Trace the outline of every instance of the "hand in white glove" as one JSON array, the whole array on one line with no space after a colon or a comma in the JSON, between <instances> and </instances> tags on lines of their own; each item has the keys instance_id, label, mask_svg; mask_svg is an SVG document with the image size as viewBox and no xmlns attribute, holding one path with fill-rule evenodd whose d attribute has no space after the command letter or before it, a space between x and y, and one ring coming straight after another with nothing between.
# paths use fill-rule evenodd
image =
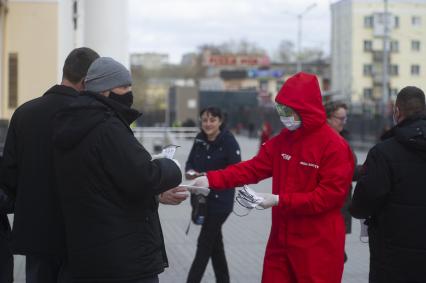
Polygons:
<instances>
[{"instance_id":1,"label":"hand in white glove","mask_svg":"<svg viewBox=\"0 0 426 283\"><path fill-rule=\"evenodd\" d=\"M209 182L207 177L205 176L201 176L196 178L195 178L191 184L192 186L201 187L209 188Z\"/></svg>"},{"instance_id":2,"label":"hand in white glove","mask_svg":"<svg viewBox=\"0 0 426 283\"><path fill-rule=\"evenodd\" d=\"M279 196L277 195L272 194L268 193L258 193L256 194L264 199L259 205L261 207L265 209L269 208L273 206L277 206L279 202Z\"/></svg>"},{"instance_id":3,"label":"hand in white glove","mask_svg":"<svg viewBox=\"0 0 426 283\"><path fill-rule=\"evenodd\" d=\"M178 187L183 188L184 188L191 192L192 193L196 194L200 194L206 196L210 193L209 184L208 180L206 176L196 177L191 183L187 184L189 185L182 184Z\"/></svg>"}]
</instances>

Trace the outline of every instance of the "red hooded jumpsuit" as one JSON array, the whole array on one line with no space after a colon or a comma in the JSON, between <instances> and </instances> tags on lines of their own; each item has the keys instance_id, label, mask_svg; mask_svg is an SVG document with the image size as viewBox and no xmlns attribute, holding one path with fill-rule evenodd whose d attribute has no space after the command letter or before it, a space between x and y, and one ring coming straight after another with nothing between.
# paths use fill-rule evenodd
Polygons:
<instances>
[{"instance_id":1,"label":"red hooded jumpsuit","mask_svg":"<svg viewBox=\"0 0 426 283\"><path fill-rule=\"evenodd\" d=\"M276 98L276 102L290 107L298 113L302 121L301 127L294 131L283 129L279 135L266 142L254 158L228 167L223 170L211 171L207 173L210 187L217 189L234 187L257 182L272 176L272 193L279 195L279 205L272 208L272 226L265 254L262 281L264 283L340 283L343 270L344 256L345 226L341 211L353 174L354 162L351 150L347 144L327 123L317 78L311 74L299 73L286 81Z\"/></svg>"}]
</instances>

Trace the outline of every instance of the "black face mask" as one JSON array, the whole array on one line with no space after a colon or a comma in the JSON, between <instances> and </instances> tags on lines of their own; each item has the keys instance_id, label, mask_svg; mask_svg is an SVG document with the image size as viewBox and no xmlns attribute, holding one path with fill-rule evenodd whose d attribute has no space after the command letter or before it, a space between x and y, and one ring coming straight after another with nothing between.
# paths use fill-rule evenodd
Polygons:
<instances>
[{"instance_id":1,"label":"black face mask","mask_svg":"<svg viewBox=\"0 0 426 283\"><path fill-rule=\"evenodd\" d=\"M120 95L115 93L111 91L109 97L111 99L128 107L132 107L131 106L133 103L133 95L132 91L130 91L124 94Z\"/></svg>"}]
</instances>

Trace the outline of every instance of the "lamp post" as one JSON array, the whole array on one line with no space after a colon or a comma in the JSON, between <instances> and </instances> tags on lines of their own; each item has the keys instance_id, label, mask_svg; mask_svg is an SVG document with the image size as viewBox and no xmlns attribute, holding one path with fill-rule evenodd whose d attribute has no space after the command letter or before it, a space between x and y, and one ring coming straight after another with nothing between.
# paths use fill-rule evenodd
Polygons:
<instances>
[{"instance_id":1,"label":"lamp post","mask_svg":"<svg viewBox=\"0 0 426 283\"><path fill-rule=\"evenodd\" d=\"M388 4L388 0L384 0L384 19L383 23L384 23L383 46L383 83L382 81L383 87L382 102L384 107L383 112L384 114L386 111L386 106L388 101L389 93L388 84L389 86L389 21Z\"/></svg>"},{"instance_id":2,"label":"lamp post","mask_svg":"<svg viewBox=\"0 0 426 283\"><path fill-rule=\"evenodd\" d=\"M297 54L297 72L303 71L302 70L301 54L302 32L302 24L303 16L315 7L318 5L315 3L312 4L306 7L304 11L298 14L297 15L298 23L298 27L297 46L298 51Z\"/></svg>"}]
</instances>

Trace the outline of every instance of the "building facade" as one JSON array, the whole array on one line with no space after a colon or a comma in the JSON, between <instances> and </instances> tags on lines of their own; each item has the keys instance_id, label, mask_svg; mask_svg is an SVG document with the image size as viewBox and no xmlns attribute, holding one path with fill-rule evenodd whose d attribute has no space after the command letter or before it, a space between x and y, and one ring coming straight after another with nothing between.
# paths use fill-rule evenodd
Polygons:
<instances>
[{"instance_id":1,"label":"building facade","mask_svg":"<svg viewBox=\"0 0 426 283\"><path fill-rule=\"evenodd\" d=\"M0 76L0 118L9 119L16 108L27 101L40 96L50 87L61 80L63 62L68 54L75 47L86 46L94 49L102 56L112 57L127 65L129 64L127 41L127 0L9 0L0 2Z\"/></svg>"},{"instance_id":2,"label":"building facade","mask_svg":"<svg viewBox=\"0 0 426 283\"><path fill-rule=\"evenodd\" d=\"M388 0L387 18L385 14L385 0L341 0L331 5L331 17L332 21L331 34L331 74L332 92L337 99L349 101L354 105L378 104L383 101L383 88L387 88L388 96L392 101L399 90L408 85L413 85L426 90L426 0ZM384 54L387 54L388 70L388 84L384 84ZM388 35L387 52L384 52L384 34ZM387 19L388 32L385 34L385 17Z\"/></svg>"}]
</instances>

